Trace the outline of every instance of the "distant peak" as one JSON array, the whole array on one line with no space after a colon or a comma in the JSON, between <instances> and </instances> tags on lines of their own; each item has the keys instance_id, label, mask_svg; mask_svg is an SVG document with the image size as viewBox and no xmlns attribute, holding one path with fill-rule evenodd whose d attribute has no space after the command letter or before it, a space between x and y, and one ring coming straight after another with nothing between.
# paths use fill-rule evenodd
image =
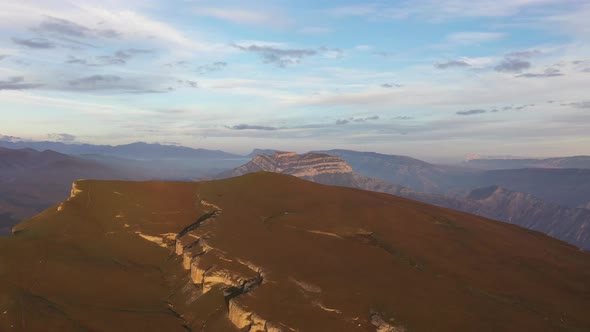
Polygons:
<instances>
[{"instance_id":1,"label":"distant peak","mask_svg":"<svg viewBox=\"0 0 590 332\"><path fill-rule=\"evenodd\" d=\"M352 168L344 161L340 157L317 153L311 153L299 154L295 152L274 151L274 154L260 154L255 156L250 162L235 170L239 174L243 174L260 171L266 171L293 175L299 177L310 177L325 174L352 173Z\"/></svg>"},{"instance_id":2,"label":"distant peak","mask_svg":"<svg viewBox=\"0 0 590 332\"><path fill-rule=\"evenodd\" d=\"M488 198L494 194L495 193L502 190L502 188L497 185L493 185L493 186L484 187L475 189L470 192L468 196L468 199L477 200L483 200Z\"/></svg>"}]
</instances>

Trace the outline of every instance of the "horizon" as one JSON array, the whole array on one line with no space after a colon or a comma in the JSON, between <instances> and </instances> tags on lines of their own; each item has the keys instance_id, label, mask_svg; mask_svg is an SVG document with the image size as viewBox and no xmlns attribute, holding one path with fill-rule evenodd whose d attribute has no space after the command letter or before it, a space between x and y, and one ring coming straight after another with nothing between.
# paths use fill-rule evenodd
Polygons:
<instances>
[{"instance_id":1,"label":"horizon","mask_svg":"<svg viewBox=\"0 0 590 332\"><path fill-rule=\"evenodd\" d=\"M458 0L441 3L429 0L388 2L340 1L313 2L309 1L183 1L174 3L157 0L120 2L91 0L80 2L26 0L0 4L0 102L3 106L1 134L26 140L113 145L143 142L176 145L246 154L257 147L302 152L315 150L342 149L409 156L429 161L462 160L468 154L536 158L589 155L590 100L586 90L590 83L590 2L579 0L476 1Z\"/></svg>"},{"instance_id":2,"label":"horizon","mask_svg":"<svg viewBox=\"0 0 590 332\"><path fill-rule=\"evenodd\" d=\"M103 146L113 147L126 146L137 144L154 145L169 147L175 147L188 148L198 150L221 152L232 154L238 157L246 157L258 150L272 150L276 152L304 154L313 152L332 151L347 151L363 153L375 153L385 155L408 157L417 159L435 164L453 164L475 160L491 160L498 159L507 160L534 159L543 160L541 159L562 158L590 157L590 155L555 155L548 157L517 155L486 155L474 153L470 153L463 155L460 159L449 158L437 159L425 158L409 155L405 155L369 150L331 149L298 150L298 151L275 148L254 147L249 150L235 152L218 149L210 149L198 146L194 147L176 144L168 144L156 142L135 141L121 144L94 144L79 142L66 142L46 140L44 141L37 141L10 136L0 134L0 144L4 143L11 144L21 144L25 145L35 143L54 143L68 145L80 145ZM42 151L54 151L49 148Z\"/></svg>"}]
</instances>

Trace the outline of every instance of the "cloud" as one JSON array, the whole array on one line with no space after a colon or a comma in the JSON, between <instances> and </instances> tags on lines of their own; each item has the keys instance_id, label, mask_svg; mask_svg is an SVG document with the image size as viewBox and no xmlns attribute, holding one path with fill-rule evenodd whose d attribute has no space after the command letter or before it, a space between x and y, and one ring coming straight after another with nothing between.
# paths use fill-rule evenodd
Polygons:
<instances>
[{"instance_id":1,"label":"cloud","mask_svg":"<svg viewBox=\"0 0 590 332\"><path fill-rule=\"evenodd\" d=\"M505 58L501 63L494 67L494 70L498 72L520 72L523 70L530 68L531 66L530 62L516 58Z\"/></svg>"},{"instance_id":2,"label":"cloud","mask_svg":"<svg viewBox=\"0 0 590 332\"><path fill-rule=\"evenodd\" d=\"M222 70L229 65L227 63L222 61L218 61L210 64L204 65L197 67L196 72L201 75L214 72L218 72Z\"/></svg>"},{"instance_id":3,"label":"cloud","mask_svg":"<svg viewBox=\"0 0 590 332\"><path fill-rule=\"evenodd\" d=\"M120 33L112 29L92 29L74 22L64 19L48 16L45 21L41 22L38 28L33 30L41 34L51 33L61 35L68 37L81 38L95 38L99 37L104 38L115 38L120 36Z\"/></svg>"},{"instance_id":4,"label":"cloud","mask_svg":"<svg viewBox=\"0 0 590 332\"><path fill-rule=\"evenodd\" d=\"M340 17L344 17L367 16L376 14L377 8L375 4L366 3L368 4L361 4L345 6L334 8L329 10L329 13L334 16Z\"/></svg>"},{"instance_id":5,"label":"cloud","mask_svg":"<svg viewBox=\"0 0 590 332\"><path fill-rule=\"evenodd\" d=\"M162 93L176 90L172 87L168 87L167 89L156 89L149 86L153 81L145 78L139 79L125 79L117 75L99 74L79 78L68 81L67 86L63 89L84 92L116 91L122 93Z\"/></svg>"},{"instance_id":6,"label":"cloud","mask_svg":"<svg viewBox=\"0 0 590 332\"><path fill-rule=\"evenodd\" d=\"M23 39L14 37L10 39L15 43L15 44L35 49L52 49L57 47L57 44L45 38L39 38Z\"/></svg>"},{"instance_id":7,"label":"cloud","mask_svg":"<svg viewBox=\"0 0 590 332\"><path fill-rule=\"evenodd\" d=\"M198 82L190 80L177 80L177 84L178 83L183 86L185 86L191 88L198 88Z\"/></svg>"},{"instance_id":8,"label":"cloud","mask_svg":"<svg viewBox=\"0 0 590 332\"><path fill-rule=\"evenodd\" d=\"M529 58L542 54L542 52L538 50L527 50L523 51L519 51L513 52L506 54L506 57L511 58Z\"/></svg>"},{"instance_id":9,"label":"cloud","mask_svg":"<svg viewBox=\"0 0 590 332\"><path fill-rule=\"evenodd\" d=\"M47 135L47 137L51 140L62 142L73 142L76 140L76 136L70 134L62 133L52 133Z\"/></svg>"},{"instance_id":10,"label":"cloud","mask_svg":"<svg viewBox=\"0 0 590 332\"><path fill-rule=\"evenodd\" d=\"M376 116L370 116L362 118L350 118L351 121L359 123L365 122L373 120L377 120L381 117L374 115Z\"/></svg>"},{"instance_id":11,"label":"cloud","mask_svg":"<svg viewBox=\"0 0 590 332\"><path fill-rule=\"evenodd\" d=\"M390 2L385 1L339 7L328 10L328 13L337 17L363 17L370 20L402 20L415 18L424 20L425 19L438 22L456 18L497 17L507 17L515 15L529 8L538 7L555 4L562 4L564 0L524 0L520 1L510 0L460 0L444 1L422 0L409 1L401 2L389 5ZM562 21L568 18L561 18Z\"/></svg>"},{"instance_id":12,"label":"cloud","mask_svg":"<svg viewBox=\"0 0 590 332\"><path fill-rule=\"evenodd\" d=\"M471 115L487 113L487 110L479 109L471 109L473 110L459 111L455 113L458 115Z\"/></svg>"},{"instance_id":13,"label":"cloud","mask_svg":"<svg viewBox=\"0 0 590 332\"><path fill-rule=\"evenodd\" d=\"M81 58L73 56L69 56L68 60L65 61L65 63L70 64L77 64L89 66L93 67L113 65L122 65L126 64L129 60L138 55L143 54L149 54L154 52L153 50L145 49L132 49L120 50L111 55L98 56L90 58Z\"/></svg>"},{"instance_id":14,"label":"cloud","mask_svg":"<svg viewBox=\"0 0 590 332\"><path fill-rule=\"evenodd\" d=\"M1 61L9 57L9 55L6 55L0 54L0 61Z\"/></svg>"},{"instance_id":15,"label":"cloud","mask_svg":"<svg viewBox=\"0 0 590 332\"><path fill-rule=\"evenodd\" d=\"M280 13L276 12L266 12L262 10L236 9L218 8L196 8L193 12L200 16L212 17L218 19L228 22L238 24L262 26L283 27L291 25L292 21Z\"/></svg>"},{"instance_id":16,"label":"cloud","mask_svg":"<svg viewBox=\"0 0 590 332\"><path fill-rule=\"evenodd\" d=\"M505 33L487 32L459 32L448 35L446 38L447 41L454 44L465 45L469 45L478 44L495 41L499 40L505 37Z\"/></svg>"},{"instance_id":17,"label":"cloud","mask_svg":"<svg viewBox=\"0 0 590 332\"><path fill-rule=\"evenodd\" d=\"M344 57L344 52L342 49L336 48L332 48L323 46L319 48L319 51L322 52L323 55L328 58L340 58Z\"/></svg>"},{"instance_id":18,"label":"cloud","mask_svg":"<svg viewBox=\"0 0 590 332\"><path fill-rule=\"evenodd\" d=\"M5 142L16 142L24 140L21 137L13 136L6 135L0 134L0 141Z\"/></svg>"},{"instance_id":19,"label":"cloud","mask_svg":"<svg viewBox=\"0 0 590 332\"><path fill-rule=\"evenodd\" d=\"M304 58L318 54L317 50L309 49L281 49L271 46L257 46L259 45L242 46L237 44L233 44L234 47L245 52L255 53L260 55L264 63L273 64L283 68L285 67L299 64Z\"/></svg>"},{"instance_id":20,"label":"cloud","mask_svg":"<svg viewBox=\"0 0 590 332\"><path fill-rule=\"evenodd\" d=\"M360 117L354 118L356 117L352 117L348 119L339 119L334 123L337 125L343 125L351 123L363 123L369 121L376 120L380 119L380 117L376 115L374 116Z\"/></svg>"},{"instance_id":21,"label":"cloud","mask_svg":"<svg viewBox=\"0 0 590 332\"><path fill-rule=\"evenodd\" d=\"M528 73L517 75L517 77L530 78L540 78L555 77L564 76L564 75L559 69L553 68L548 68L542 73Z\"/></svg>"},{"instance_id":22,"label":"cloud","mask_svg":"<svg viewBox=\"0 0 590 332\"><path fill-rule=\"evenodd\" d=\"M580 109L590 109L590 101L583 101L581 102L575 102L564 104L561 105L563 106L569 106Z\"/></svg>"},{"instance_id":23,"label":"cloud","mask_svg":"<svg viewBox=\"0 0 590 332\"><path fill-rule=\"evenodd\" d=\"M32 89L37 88L43 86L43 84L35 83L25 83L24 81L24 77L20 76L15 76L3 81L0 81L0 90L21 90Z\"/></svg>"},{"instance_id":24,"label":"cloud","mask_svg":"<svg viewBox=\"0 0 590 332\"><path fill-rule=\"evenodd\" d=\"M270 131L274 131L279 129L275 127L256 125L240 124L238 125L233 126L229 127L226 127L232 130L255 130Z\"/></svg>"},{"instance_id":25,"label":"cloud","mask_svg":"<svg viewBox=\"0 0 590 332\"><path fill-rule=\"evenodd\" d=\"M407 116L398 116L392 119L397 120L410 120L415 118L408 116Z\"/></svg>"},{"instance_id":26,"label":"cloud","mask_svg":"<svg viewBox=\"0 0 590 332\"><path fill-rule=\"evenodd\" d=\"M434 65L435 67L439 69L458 68L471 67L469 66L471 65L464 61L460 60L452 60L442 63L438 63Z\"/></svg>"},{"instance_id":27,"label":"cloud","mask_svg":"<svg viewBox=\"0 0 590 332\"><path fill-rule=\"evenodd\" d=\"M307 26L309 27L304 27L298 30L298 32L306 34L324 34L332 32L332 29L328 27L322 26Z\"/></svg>"},{"instance_id":28,"label":"cloud","mask_svg":"<svg viewBox=\"0 0 590 332\"><path fill-rule=\"evenodd\" d=\"M395 88L402 87L402 85L401 84L393 83L385 83L380 85L382 86L380 87L387 88Z\"/></svg>"}]
</instances>

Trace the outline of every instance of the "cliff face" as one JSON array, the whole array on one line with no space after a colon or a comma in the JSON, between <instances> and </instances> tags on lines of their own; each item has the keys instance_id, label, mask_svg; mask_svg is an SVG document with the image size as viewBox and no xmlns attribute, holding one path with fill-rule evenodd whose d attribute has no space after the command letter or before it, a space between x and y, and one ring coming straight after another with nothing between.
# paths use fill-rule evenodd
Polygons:
<instances>
[{"instance_id":1,"label":"cliff face","mask_svg":"<svg viewBox=\"0 0 590 332\"><path fill-rule=\"evenodd\" d=\"M338 157L322 154L309 153L305 154L298 154L294 152L276 152L271 155L264 154L256 156L248 163L231 171L230 175L237 176L260 171L266 171L291 175L304 178L311 178L318 175L325 174L341 174L352 173L352 168Z\"/></svg>"},{"instance_id":2,"label":"cliff face","mask_svg":"<svg viewBox=\"0 0 590 332\"><path fill-rule=\"evenodd\" d=\"M472 191L462 205L462 210L495 219L518 225L522 227L539 231L568 242L590 251L590 210L579 208L569 208L546 202L526 193L513 192L497 186L492 186Z\"/></svg>"},{"instance_id":3,"label":"cliff face","mask_svg":"<svg viewBox=\"0 0 590 332\"><path fill-rule=\"evenodd\" d=\"M480 331L492 328L503 331L554 331L556 325L565 331L590 329L590 291L586 285L590 275L590 255L544 235L486 219L385 194L321 185L278 174L258 173L226 180L195 183L77 181L70 199L15 227L16 234L0 240L0 265L11 269L0 269L0 331L8 331L270 331Z\"/></svg>"}]
</instances>

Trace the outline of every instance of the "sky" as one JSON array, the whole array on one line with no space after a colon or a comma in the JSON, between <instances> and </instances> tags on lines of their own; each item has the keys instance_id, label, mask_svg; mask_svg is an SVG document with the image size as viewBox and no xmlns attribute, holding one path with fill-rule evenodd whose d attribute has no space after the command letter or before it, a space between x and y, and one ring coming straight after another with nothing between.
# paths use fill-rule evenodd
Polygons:
<instances>
[{"instance_id":1,"label":"sky","mask_svg":"<svg viewBox=\"0 0 590 332\"><path fill-rule=\"evenodd\" d=\"M9 0L0 2L0 139L51 140L69 143L122 144L141 141L247 153L255 147L297 151L338 148L406 155L432 160L460 158L468 153L538 157L590 154L590 0L431 0L391 1L183 0L76 0Z\"/></svg>"}]
</instances>

